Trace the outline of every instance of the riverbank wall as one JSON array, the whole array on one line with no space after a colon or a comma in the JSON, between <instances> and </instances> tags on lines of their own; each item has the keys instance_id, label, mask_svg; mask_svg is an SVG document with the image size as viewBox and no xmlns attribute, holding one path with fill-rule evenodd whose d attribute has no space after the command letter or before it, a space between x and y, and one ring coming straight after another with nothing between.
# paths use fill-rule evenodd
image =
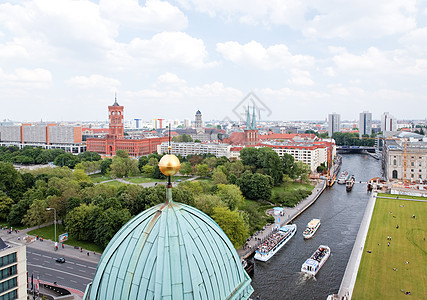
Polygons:
<instances>
[{"instance_id":1,"label":"riverbank wall","mask_svg":"<svg viewBox=\"0 0 427 300\"><path fill-rule=\"evenodd\" d=\"M367 205L365 211L354 245L342 280L338 294L340 299L346 299L350 300L352 295L358 271L363 252L364 247L372 216L376 201L377 193L372 193Z\"/></svg>"}]
</instances>

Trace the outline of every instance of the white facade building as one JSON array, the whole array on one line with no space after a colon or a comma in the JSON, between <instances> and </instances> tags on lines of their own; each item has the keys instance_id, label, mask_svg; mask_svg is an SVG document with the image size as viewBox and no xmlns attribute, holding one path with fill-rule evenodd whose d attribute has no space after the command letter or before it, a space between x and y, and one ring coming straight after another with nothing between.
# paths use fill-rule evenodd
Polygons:
<instances>
[{"instance_id":1,"label":"white facade building","mask_svg":"<svg viewBox=\"0 0 427 300\"><path fill-rule=\"evenodd\" d=\"M191 155L212 154L216 156L216 157L220 157L224 156L230 158L231 156L230 151L231 145L226 144L210 143L181 143L171 142L171 154L185 156ZM168 147L169 143L163 143L157 146L157 152L160 154L168 153Z\"/></svg>"},{"instance_id":2,"label":"white facade building","mask_svg":"<svg viewBox=\"0 0 427 300\"><path fill-rule=\"evenodd\" d=\"M390 115L389 112L384 112L381 118L381 128L382 132L397 131L397 122L394 116Z\"/></svg>"},{"instance_id":3,"label":"white facade building","mask_svg":"<svg viewBox=\"0 0 427 300\"><path fill-rule=\"evenodd\" d=\"M27 299L27 279L26 256L26 246L10 242L4 242L0 238L0 299L18 299L22 300Z\"/></svg>"}]
</instances>

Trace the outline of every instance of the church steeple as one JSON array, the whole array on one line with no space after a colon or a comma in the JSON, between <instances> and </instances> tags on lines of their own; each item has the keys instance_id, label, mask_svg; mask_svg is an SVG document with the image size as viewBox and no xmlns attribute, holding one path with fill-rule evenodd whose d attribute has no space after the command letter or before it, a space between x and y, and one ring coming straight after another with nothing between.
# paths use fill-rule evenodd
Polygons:
<instances>
[{"instance_id":1,"label":"church steeple","mask_svg":"<svg viewBox=\"0 0 427 300\"><path fill-rule=\"evenodd\" d=\"M251 127L252 130L256 130L257 128L256 120L255 105L253 107L253 113Z\"/></svg>"},{"instance_id":2,"label":"church steeple","mask_svg":"<svg viewBox=\"0 0 427 300\"><path fill-rule=\"evenodd\" d=\"M111 106L120 106L117 101L117 93L115 93L115 101L113 105Z\"/></svg>"},{"instance_id":3,"label":"church steeple","mask_svg":"<svg viewBox=\"0 0 427 300\"><path fill-rule=\"evenodd\" d=\"M250 114L249 109L249 105L248 103L247 116L246 121L246 125L245 129L247 130L251 129L251 125Z\"/></svg>"}]
</instances>

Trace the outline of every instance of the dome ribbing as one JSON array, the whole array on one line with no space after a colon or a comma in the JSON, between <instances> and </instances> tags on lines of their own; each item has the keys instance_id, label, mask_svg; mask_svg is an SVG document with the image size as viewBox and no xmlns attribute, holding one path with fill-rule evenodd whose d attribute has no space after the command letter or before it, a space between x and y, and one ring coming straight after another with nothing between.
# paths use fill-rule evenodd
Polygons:
<instances>
[{"instance_id":1,"label":"dome ribbing","mask_svg":"<svg viewBox=\"0 0 427 300\"><path fill-rule=\"evenodd\" d=\"M253 290L250 285L251 279L244 270L236 251L228 238L219 226L208 216L202 212L190 206L170 201L153 207L139 214L122 227L112 239L105 250L99 262L93 282L86 292L86 299L248 299Z\"/></svg>"}]
</instances>

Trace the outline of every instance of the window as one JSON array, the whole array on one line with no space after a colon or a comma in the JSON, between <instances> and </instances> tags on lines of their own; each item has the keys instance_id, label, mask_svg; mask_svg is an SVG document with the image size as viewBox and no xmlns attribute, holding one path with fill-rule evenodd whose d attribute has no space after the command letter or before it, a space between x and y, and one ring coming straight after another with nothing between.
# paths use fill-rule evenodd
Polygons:
<instances>
[{"instance_id":1,"label":"window","mask_svg":"<svg viewBox=\"0 0 427 300\"><path fill-rule=\"evenodd\" d=\"M395 179L399 178L398 177L398 173L397 170L393 170L392 174L392 178Z\"/></svg>"},{"instance_id":2,"label":"window","mask_svg":"<svg viewBox=\"0 0 427 300\"><path fill-rule=\"evenodd\" d=\"M414 166L414 162L411 162L411 166Z\"/></svg>"},{"instance_id":3,"label":"window","mask_svg":"<svg viewBox=\"0 0 427 300\"><path fill-rule=\"evenodd\" d=\"M7 255L0 258L0 267L3 266L8 265L12 263L16 262L16 253L12 253L12 254Z\"/></svg>"},{"instance_id":4,"label":"window","mask_svg":"<svg viewBox=\"0 0 427 300\"><path fill-rule=\"evenodd\" d=\"M13 288L17 286L17 278L15 277L11 279L0 283L0 293L2 293L2 292Z\"/></svg>"},{"instance_id":5,"label":"window","mask_svg":"<svg viewBox=\"0 0 427 300\"><path fill-rule=\"evenodd\" d=\"M10 292L0 296L0 300L7 300L16 299L18 298L17 294L17 290L16 289Z\"/></svg>"},{"instance_id":6,"label":"window","mask_svg":"<svg viewBox=\"0 0 427 300\"><path fill-rule=\"evenodd\" d=\"M0 270L0 280L4 279L17 274L17 266L15 265L8 267L2 270Z\"/></svg>"},{"instance_id":7,"label":"window","mask_svg":"<svg viewBox=\"0 0 427 300\"><path fill-rule=\"evenodd\" d=\"M395 158L393 161L393 165L397 165L397 160Z\"/></svg>"}]
</instances>

